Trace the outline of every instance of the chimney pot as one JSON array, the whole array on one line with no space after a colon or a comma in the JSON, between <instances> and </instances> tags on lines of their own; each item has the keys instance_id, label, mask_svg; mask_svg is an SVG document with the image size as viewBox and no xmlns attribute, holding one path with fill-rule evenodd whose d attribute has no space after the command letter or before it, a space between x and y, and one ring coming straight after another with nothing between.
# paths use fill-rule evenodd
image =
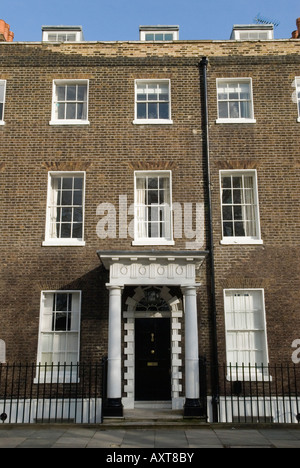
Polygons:
<instances>
[{"instance_id":1,"label":"chimney pot","mask_svg":"<svg viewBox=\"0 0 300 468\"><path fill-rule=\"evenodd\" d=\"M1 19L0 22L0 33L2 33L3 35L5 28L5 24L7 23L3 22L5 21Z\"/></svg>"},{"instance_id":2,"label":"chimney pot","mask_svg":"<svg viewBox=\"0 0 300 468\"><path fill-rule=\"evenodd\" d=\"M5 22L4 20L0 19L0 41L5 42L12 42L14 37L14 33L11 31L10 30L10 25Z\"/></svg>"},{"instance_id":3,"label":"chimney pot","mask_svg":"<svg viewBox=\"0 0 300 468\"><path fill-rule=\"evenodd\" d=\"M7 42L8 38L8 35L10 27L11 26L6 23L5 25L4 32L5 39Z\"/></svg>"}]
</instances>

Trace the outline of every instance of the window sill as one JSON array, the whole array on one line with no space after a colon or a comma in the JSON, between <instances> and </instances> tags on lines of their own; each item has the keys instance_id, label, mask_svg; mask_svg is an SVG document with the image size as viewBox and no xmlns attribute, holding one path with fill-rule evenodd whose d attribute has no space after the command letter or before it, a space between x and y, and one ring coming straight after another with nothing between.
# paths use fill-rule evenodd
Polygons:
<instances>
[{"instance_id":1,"label":"window sill","mask_svg":"<svg viewBox=\"0 0 300 468\"><path fill-rule=\"evenodd\" d=\"M5 122L4 121L0 121L0 126L4 126L5 124Z\"/></svg>"},{"instance_id":2,"label":"window sill","mask_svg":"<svg viewBox=\"0 0 300 468\"><path fill-rule=\"evenodd\" d=\"M144 239L142 240L132 241L132 245L135 246L159 246L159 245L163 246L170 245L168 246L173 246L175 245L175 241L168 240L162 239Z\"/></svg>"},{"instance_id":3,"label":"window sill","mask_svg":"<svg viewBox=\"0 0 300 468\"><path fill-rule=\"evenodd\" d=\"M64 239L66 240L58 239L54 239L52 240L47 240L43 241L42 246L70 246L75 247L80 246L84 246L86 245L85 241L78 240L74 239Z\"/></svg>"},{"instance_id":4,"label":"window sill","mask_svg":"<svg viewBox=\"0 0 300 468\"><path fill-rule=\"evenodd\" d=\"M230 119L226 119L220 118L216 120L217 125L218 124L254 124L256 123L256 119L236 119L234 118Z\"/></svg>"},{"instance_id":5,"label":"window sill","mask_svg":"<svg viewBox=\"0 0 300 468\"><path fill-rule=\"evenodd\" d=\"M133 122L134 125L171 125L173 124L173 120L161 119L147 119L141 120L135 119Z\"/></svg>"},{"instance_id":6,"label":"window sill","mask_svg":"<svg viewBox=\"0 0 300 468\"><path fill-rule=\"evenodd\" d=\"M62 126L66 125L71 126L69 125L79 126L86 125L90 125L90 121L86 120L51 120L49 123L49 125L54 126Z\"/></svg>"},{"instance_id":7,"label":"window sill","mask_svg":"<svg viewBox=\"0 0 300 468\"><path fill-rule=\"evenodd\" d=\"M263 245L263 240L259 239L241 238L230 238L226 239L222 239L220 242L221 245Z\"/></svg>"},{"instance_id":8,"label":"window sill","mask_svg":"<svg viewBox=\"0 0 300 468\"><path fill-rule=\"evenodd\" d=\"M300 117L298 117L297 120L298 123L300 123Z\"/></svg>"}]
</instances>

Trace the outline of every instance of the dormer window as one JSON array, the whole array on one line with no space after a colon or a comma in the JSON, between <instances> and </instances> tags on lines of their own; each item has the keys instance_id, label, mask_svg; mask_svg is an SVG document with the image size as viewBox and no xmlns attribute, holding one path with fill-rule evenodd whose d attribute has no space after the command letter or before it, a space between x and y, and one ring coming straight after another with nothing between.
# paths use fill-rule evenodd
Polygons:
<instances>
[{"instance_id":1,"label":"dormer window","mask_svg":"<svg viewBox=\"0 0 300 468\"><path fill-rule=\"evenodd\" d=\"M42 40L45 42L79 42L84 41L83 32L81 26L42 26Z\"/></svg>"},{"instance_id":2,"label":"dormer window","mask_svg":"<svg viewBox=\"0 0 300 468\"><path fill-rule=\"evenodd\" d=\"M241 40L239 41L248 40L246 41L253 40L274 40L274 24L264 24L266 25L260 24L261 25L255 24L251 25L235 25L234 24L230 40Z\"/></svg>"},{"instance_id":3,"label":"dormer window","mask_svg":"<svg viewBox=\"0 0 300 468\"><path fill-rule=\"evenodd\" d=\"M142 41L151 42L170 41L179 40L179 26L140 26L140 40Z\"/></svg>"}]
</instances>

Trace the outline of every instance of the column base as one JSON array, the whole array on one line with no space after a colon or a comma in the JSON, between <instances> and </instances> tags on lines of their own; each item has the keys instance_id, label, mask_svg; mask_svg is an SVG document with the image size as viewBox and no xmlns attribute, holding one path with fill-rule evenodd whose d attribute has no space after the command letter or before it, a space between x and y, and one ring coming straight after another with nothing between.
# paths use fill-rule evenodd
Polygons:
<instances>
[{"instance_id":1,"label":"column base","mask_svg":"<svg viewBox=\"0 0 300 468\"><path fill-rule=\"evenodd\" d=\"M121 398L114 398L116 399L109 398L103 408L103 416L106 417L123 417L123 406L121 400Z\"/></svg>"},{"instance_id":2,"label":"column base","mask_svg":"<svg viewBox=\"0 0 300 468\"><path fill-rule=\"evenodd\" d=\"M203 417L204 413L203 412L203 408L201 407L199 399L186 399L184 407L184 417Z\"/></svg>"}]
</instances>

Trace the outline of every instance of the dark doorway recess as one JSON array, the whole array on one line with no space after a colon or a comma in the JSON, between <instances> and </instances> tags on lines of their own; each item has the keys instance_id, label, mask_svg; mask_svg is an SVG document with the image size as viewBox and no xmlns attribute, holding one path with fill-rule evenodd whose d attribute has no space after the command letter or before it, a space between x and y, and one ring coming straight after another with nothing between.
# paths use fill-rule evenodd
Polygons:
<instances>
[{"instance_id":1,"label":"dark doorway recess","mask_svg":"<svg viewBox=\"0 0 300 468\"><path fill-rule=\"evenodd\" d=\"M170 318L137 318L135 321L135 401L166 401L171 400L171 341Z\"/></svg>"}]
</instances>

